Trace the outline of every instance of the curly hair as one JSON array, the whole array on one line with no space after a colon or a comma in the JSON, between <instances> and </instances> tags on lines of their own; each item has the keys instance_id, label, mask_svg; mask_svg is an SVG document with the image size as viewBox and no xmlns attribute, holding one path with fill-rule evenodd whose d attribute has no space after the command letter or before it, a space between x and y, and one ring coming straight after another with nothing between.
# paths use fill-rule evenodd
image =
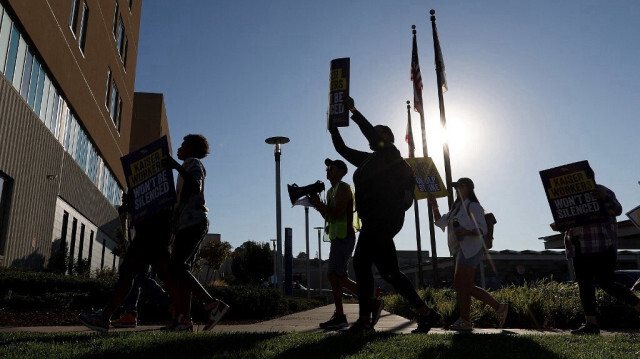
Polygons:
<instances>
[{"instance_id":1,"label":"curly hair","mask_svg":"<svg viewBox=\"0 0 640 359\"><path fill-rule=\"evenodd\" d=\"M197 134L189 134L183 138L185 143L189 145L192 151L191 155L196 158L201 159L205 157L209 154L209 144L207 139L203 135Z\"/></svg>"}]
</instances>

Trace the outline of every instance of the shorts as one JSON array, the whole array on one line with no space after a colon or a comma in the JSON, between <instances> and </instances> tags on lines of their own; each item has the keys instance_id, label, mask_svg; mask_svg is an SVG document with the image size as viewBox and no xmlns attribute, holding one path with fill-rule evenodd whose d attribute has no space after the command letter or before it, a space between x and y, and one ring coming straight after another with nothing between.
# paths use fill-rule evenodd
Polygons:
<instances>
[{"instance_id":1,"label":"shorts","mask_svg":"<svg viewBox=\"0 0 640 359\"><path fill-rule=\"evenodd\" d=\"M480 262L480 261L484 259L484 250L480 249L477 253L469 258L466 258L463 253L461 249L460 248L456 254L456 260L457 264L462 264L471 267L475 269Z\"/></svg>"},{"instance_id":2,"label":"shorts","mask_svg":"<svg viewBox=\"0 0 640 359\"><path fill-rule=\"evenodd\" d=\"M194 259L200 248L200 246L208 231L209 224L208 219L206 219L198 223L178 231L174 236L174 241L171 248L171 264L182 268L185 264L190 268L192 267Z\"/></svg>"},{"instance_id":3,"label":"shorts","mask_svg":"<svg viewBox=\"0 0 640 359\"><path fill-rule=\"evenodd\" d=\"M352 255L355 245L355 238L348 238L346 239L335 239L331 241L330 248L330 252L329 256L327 274L334 274L341 277L348 276L347 266L349 259Z\"/></svg>"}]
</instances>

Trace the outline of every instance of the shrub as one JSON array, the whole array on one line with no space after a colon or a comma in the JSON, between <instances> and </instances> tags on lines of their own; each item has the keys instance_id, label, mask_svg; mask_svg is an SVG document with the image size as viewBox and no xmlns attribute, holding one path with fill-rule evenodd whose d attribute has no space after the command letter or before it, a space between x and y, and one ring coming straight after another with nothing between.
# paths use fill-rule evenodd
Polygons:
<instances>
[{"instance_id":1,"label":"shrub","mask_svg":"<svg viewBox=\"0 0 640 359\"><path fill-rule=\"evenodd\" d=\"M583 322L584 318L577 285L570 283L559 283L547 280L542 280L522 286L509 286L490 293L499 301L511 303L506 325L510 327L540 329L560 328L562 329L573 328ZM600 313L600 325L604 328L636 328L640 325L640 321L635 310L618 301L605 293L601 290L597 290L597 302ZM443 320L447 323L451 323L459 317L459 312L457 308L455 291L451 289L441 289L427 288L419 291L420 296L424 299L427 305L434 308L443 315ZM477 327L495 327L498 323L493 309L478 300L472 299L471 318ZM395 314L411 319L415 315L411 310L407 301L398 294L394 294L385 297L386 309Z\"/></svg>"},{"instance_id":2,"label":"shrub","mask_svg":"<svg viewBox=\"0 0 640 359\"><path fill-rule=\"evenodd\" d=\"M117 273L110 271L96 272L96 277L63 275L51 273L0 268L0 307L19 310L34 310L59 308L85 310L103 307L110 297L117 279ZM230 305L231 309L224 320L262 320L313 308L323 304L320 300L287 297L273 288L265 288L261 286L206 286L210 293ZM155 321L166 319L166 308L161 308L142 294L138 309L142 320ZM192 308L194 320L204 321L205 314L201 304L195 297Z\"/></svg>"}]
</instances>

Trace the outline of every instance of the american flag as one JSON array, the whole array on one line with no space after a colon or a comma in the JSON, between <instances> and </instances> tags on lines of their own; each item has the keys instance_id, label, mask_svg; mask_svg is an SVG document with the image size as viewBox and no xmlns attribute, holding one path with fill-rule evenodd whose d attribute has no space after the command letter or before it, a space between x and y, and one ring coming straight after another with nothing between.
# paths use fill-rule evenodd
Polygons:
<instances>
[{"instance_id":1,"label":"american flag","mask_svg":"<svg viewBox=\"0 0 640 359\"><path fill-rule=\"evenodd\" d=\"M413 138L412 128L411 123L411 116L409 108L407 111L408 115L408 123L406 133L405 140L408 144L409 150L409 158L413 158L415 157L414 152L415 154L415 144Z\"/></svg>"},{"instance_id":2,"label":"american flag","mask_svg":"<svg viewBox=\"0 0 640 359\"><path fill-rule=\"evenodd\" d=\"M442 55L437 28L434 24L434 43L435 51L436 71L440 71L440 75L442 90L443 93L447 91L448 87L446 78L445 67Z\"/></svg>"},{"instance_id":3,"label":"american flag","mask_svg":"<svg viewBox=\"0 0 640 359\"><path fill-rule=\"evenodd\" d=\"M413 36L413 42L411 64L411 79L413 83L414 93L414 110L419 113L424 114L423 109L422 92L423 86L420 68L419 64L416 34L414 29Z\"/></svg>"}]
</instances>

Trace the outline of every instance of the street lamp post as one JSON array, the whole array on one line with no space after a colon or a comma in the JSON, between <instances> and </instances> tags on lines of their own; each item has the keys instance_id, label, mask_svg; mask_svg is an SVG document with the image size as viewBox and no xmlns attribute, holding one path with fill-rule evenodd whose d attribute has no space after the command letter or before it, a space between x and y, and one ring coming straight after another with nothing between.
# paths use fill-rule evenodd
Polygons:
<instances>
[{"instance_id":1,"label":"street lamp post","mask_svg":"<svg viewBox=\"0 0 640 359\"><path fill-rule=\"evenodd\" d=\"M277 257L276 244L277 240L275 239L271 239L271 240L273 247L273 265L274 263L273 272L273 277L274 283L270 283L276 285L278 281L277 276Z\"/></svg>"},{"instance_id":2,"label":"street lamp post","mask_svg":"<svg viewBox=\"0 0 640 359\"><path fill-rule=\"evenodd\" d=\"M321 231L324 230L324 227L315 227L313 228L317 230L318 236L318 260L319 280L319 288L320 292L322 290L322 286L323 278L322 272L321 241Z\"/></svg>"},{"instance_id":3,"label":"street lamp post","mask_svg":"<svg viewBox=\"0 0 640 359\"><path fill-rule=\"evenodd\" d=\"M282 271L282 244L281 221L281 195L280 172L280 165L281 149L282 145L290 142L289 138L281 136L266 138L265 143L275 146L274 153L276 168L276 220L277 242L276 270L277 274L276 275L278 283L278 290L283 291L283 284L281 279Z\"/></svg>"}]
</instances>

